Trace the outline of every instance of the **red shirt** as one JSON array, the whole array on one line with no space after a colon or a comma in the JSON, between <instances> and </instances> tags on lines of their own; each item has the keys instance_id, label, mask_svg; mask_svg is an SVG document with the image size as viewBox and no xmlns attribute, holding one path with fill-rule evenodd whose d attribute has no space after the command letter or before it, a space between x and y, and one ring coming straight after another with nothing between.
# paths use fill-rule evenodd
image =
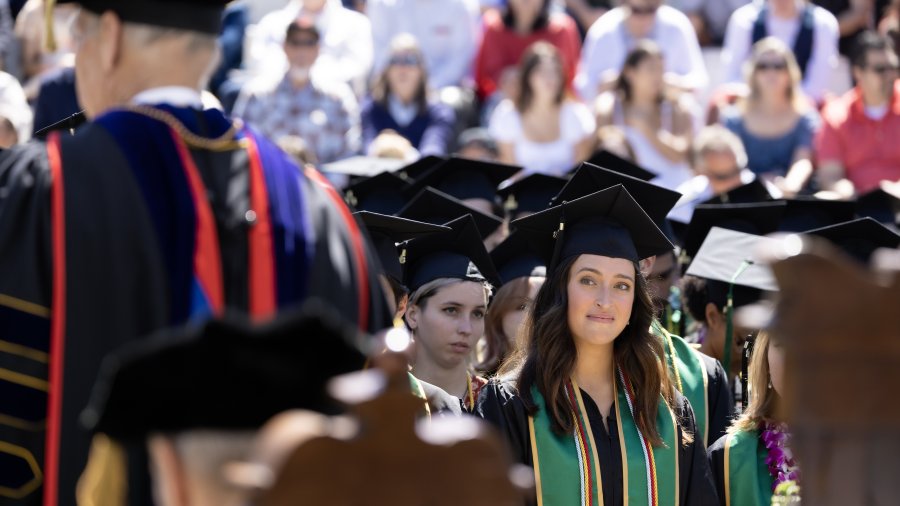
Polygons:
<instances>
[{"instance_id":1,"label":"red shirt","mask_svg":"<svg viewBox=\"0 0 900 506\"><path fill-rule=\"evenodd\" d=\"M832 161L841 163L845 168L846 176L855 186L857 193L861 194L877 188L881 180L900 181L900 79L895 84L894 91L886 114L881 120L874 120L866 116L861 93L856 87L839 98L827 104L822 111L822 127L817 136L815 146L819 163Z\"/></svg>"},{"instance_id":2,"label":"red shirt","mask_svg":"<svg viewBox=\"0 0 900 506\"><path fill-rule=\"evenodd\" d=\"M560 51L566 72L567 82L570 87L574 76L581 49L581 40L574 20L568 15L561 13L555 13L550 16L547 26L526 36L520 34L504 25L502 16L497 10L488 10L484 15L484 35L476 58L475 73L478 94L482 99L489 96L497 89L502 72L510 66L517 66L524 51L535 41L545 41L551 43Z\"/></svg>"}]
</instances>

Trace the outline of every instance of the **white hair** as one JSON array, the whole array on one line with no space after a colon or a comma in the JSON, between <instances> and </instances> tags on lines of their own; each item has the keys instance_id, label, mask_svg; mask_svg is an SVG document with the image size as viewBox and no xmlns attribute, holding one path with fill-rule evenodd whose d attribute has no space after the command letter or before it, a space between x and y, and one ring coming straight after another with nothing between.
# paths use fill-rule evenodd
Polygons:
<instances>
[{"instance_id":1,"label":"white hair","mask_svg":"<svg viewBox=\"0 0 900 506\"><path fill-rule=\"evenodd\" d=\"M710 125L702 129L695 138L693 146L694 156L695 161L699 161L702 156L709 153L717 153L728 152L733 155L737 163L738 167L742 169L747 167L748 157L744 146L740 138L730 130L721 125Z\"/></svg>"}]
</instances>

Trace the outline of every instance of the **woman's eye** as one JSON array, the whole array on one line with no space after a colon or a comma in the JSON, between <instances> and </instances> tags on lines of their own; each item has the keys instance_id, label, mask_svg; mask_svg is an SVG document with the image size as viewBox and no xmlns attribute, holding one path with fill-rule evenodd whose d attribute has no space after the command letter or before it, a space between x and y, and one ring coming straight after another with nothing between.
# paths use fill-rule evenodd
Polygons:
<instances>
[{"instance_id":1,"label":"woman's eye","mask_svg":"<svg viewBox=\"0 0 900 506\"><path fill-rule=\"evenodd\" d=\"M446 307L448 308L444 308L444 312L447 314L453 315L457 314L458 311L457 308L453 307Z\"/></svg>"},{"instance_id":2,"label":"woman's eye","mask_svg":"<svg viewBox=\"0 0 900 506\"><path fill-rule=\"evenodd\" d=\"M523 311L527 309L527 304L521 304L515 309L518 311Z\"/></svg>"},{"instance_id":3,"label":"woman's eye","mask_svg":"<svg viewBox=\"0 0 900 506\"><path fill-rule=\"evenodd\" d=\"M485 312L481 311L475 311L471 314L477 319L483 319L485 315Z\"/></svg>"},{"instance_id":4,"label":"woman's eye","mask_svg":"<svg viewBox=\"0 0 900 506\"><path fill-rule=\"evenodd\" d=\"M631 286L627 283L619 283L615 285L616 288L620 290L627 291L631 289Z\"/></svg>"},{"instance_id":5,"label":"woman's eye","mask_svg":"<svg viewBox=\"0 0 900 506\"><path fill-rule=\"evenodd\" d=\"M592 278L586 277L585 278L581 278L580 283L583 285L592 286L596 284Z\"/></svg>"}]
</instances>

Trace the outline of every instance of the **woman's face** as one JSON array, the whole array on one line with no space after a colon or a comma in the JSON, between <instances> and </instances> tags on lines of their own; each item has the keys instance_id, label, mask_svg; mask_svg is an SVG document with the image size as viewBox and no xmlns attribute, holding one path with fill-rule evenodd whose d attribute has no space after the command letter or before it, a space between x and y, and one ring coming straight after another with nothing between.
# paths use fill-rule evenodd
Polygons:
<instances>
[{"instance_id":1,"label":"woman's face","mask_svg":"<svg viewBox=\"0 0 900 506\"><path fill-rule=\"evenodd\" d=\"M515 306L504 314L501 319L502 329L505 336L514 342L527 313L531 308L538 291L543 284L545 278L541 277L530 277L528 280L528 291L525 297L516 297Z\"/></svg>"},{"instance_id":2,"label":"woman's face","mask_svg":"<svg viewBox=\"0 0 900 506\"><path fill-rule=\"evenodd\" d=\"M554 101L558 95L563 83L561 76L560 63L550 58L545 57L531 70L528 81L535 97L544 99L544 101Z\"/></svg>"},{"instance_id":3,"label":"woman's face","mask_svg":"<svg viewBox=\"0 0 900 506\"><path fill-rule=\"evenodd\" d=\"M416 361L427 360L443 368L451 369L468 360L477 342L482 336L484 329L484 318L486 310L486 294L482 284L469 281L462 281L441 287L435 295L425 301L424 307L411 304L407 310L407 321L413 331L416 343Z\"/></svg>"},{"instance_id":4,"label":"woman's face","mask_svg":"<svg viewBox=\"0 0 900 506\"><path fill-rule=\"evenodd\" d=\"M760 54L754 65L753 83L755 87L762 96L773 94L786 94L791 84L786 60L783 56L774 51L767 51Z\"/></svg>"},{"instance_id":5,"label":"woman's face","mask_svg":"<svg viewBox=\"0 0 900 506\"><path fill-rule=\"evenodd\" d=\"M544 0L508 0L508 6L516 19L521 20L523 19L530 20L536 19L543 7Z\"/></svg>"},{"instance_id":6,"label":"woman's face","mask_svg":"<svg viewBox=\"0 0 900 506\"><path fill-rule=\"evenodd\" d=\"M413 100L420 85L423 75L421 68L423 63L417 53L410 51L397 51L390 56L387 72L387 78L389 87L391 92L402 100L408 102Z\"/></svg>"},{"instance_id":7,"label":"woman's face","mask_svg":"<svg viewBox=\"0 0 900 506\"><path fill-rule=\"evenodd\" d=\"M783 376L784 370L784 351L780 342L774 339L769 342L767 357L770 375L770 379L773 389L781 396L784 390Z\"/></svg>"},{"instance_id":8,"label":"woman's face","mask_svg":"<svg viewBox=\"0 0 900 506\"><path fill-rule=\"evenodd\" d=\"M567 284L568 306L568 324L577 345L603 345L612 343L621 333L630 320L634 301L636 284L634 264L630 260L587 254L583 254L577 258L571 267Z\"/></svg>"},{"instance_id":9,"label":"woman's face","mask_svg":"<svg viewBox=\"0 0 900 506\"><path fill-rule=\"evenodd\" d=\"M628 77L635 94L650 96L656 96L662 93L664 85L664 67L662 58L659 56L648 56L639 62L634 68L627 71L629 73Z\"/></svg>"}]
</instances>

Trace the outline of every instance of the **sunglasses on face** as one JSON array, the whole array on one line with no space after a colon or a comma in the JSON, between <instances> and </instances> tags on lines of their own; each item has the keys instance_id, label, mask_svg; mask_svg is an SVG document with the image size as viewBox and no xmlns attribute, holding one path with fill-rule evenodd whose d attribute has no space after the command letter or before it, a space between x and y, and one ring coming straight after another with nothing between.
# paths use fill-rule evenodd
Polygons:
<instances>
[{"instance_id":1,"label":"sunglasses on face","mask_svg":"<svg viewBox=\"0 0 900 506\"><path fill-rule=\"evenodd\" d=\"M756 64L756 69L760 71L766 71L770 70L783 71L787 69L787 63L783 61L777 62L760 62Z\"/></svg>"},{"instance_id":2,"label":"sunglasses on face","mask_svg":"<svg viewBox=\"0 0 900 506\"><path fill-rule=\"evenodd\" d=\"M405 66L419 66L420 60L418 56L414 54L400 54L391 56L389 63L390 65Z\"/></svg>"},{"instance_id":3,"label":"sunglasses on face","mask_svg":"<svg viewBox=\"0 0 900 506\"><path fill-rule=\"evenodd\" d=\"M308 48L314 47L318 45L318 41L314 39L287 39L286 41L287 45L297 48L299 47Z\"/></svg>"}]
</instances>

